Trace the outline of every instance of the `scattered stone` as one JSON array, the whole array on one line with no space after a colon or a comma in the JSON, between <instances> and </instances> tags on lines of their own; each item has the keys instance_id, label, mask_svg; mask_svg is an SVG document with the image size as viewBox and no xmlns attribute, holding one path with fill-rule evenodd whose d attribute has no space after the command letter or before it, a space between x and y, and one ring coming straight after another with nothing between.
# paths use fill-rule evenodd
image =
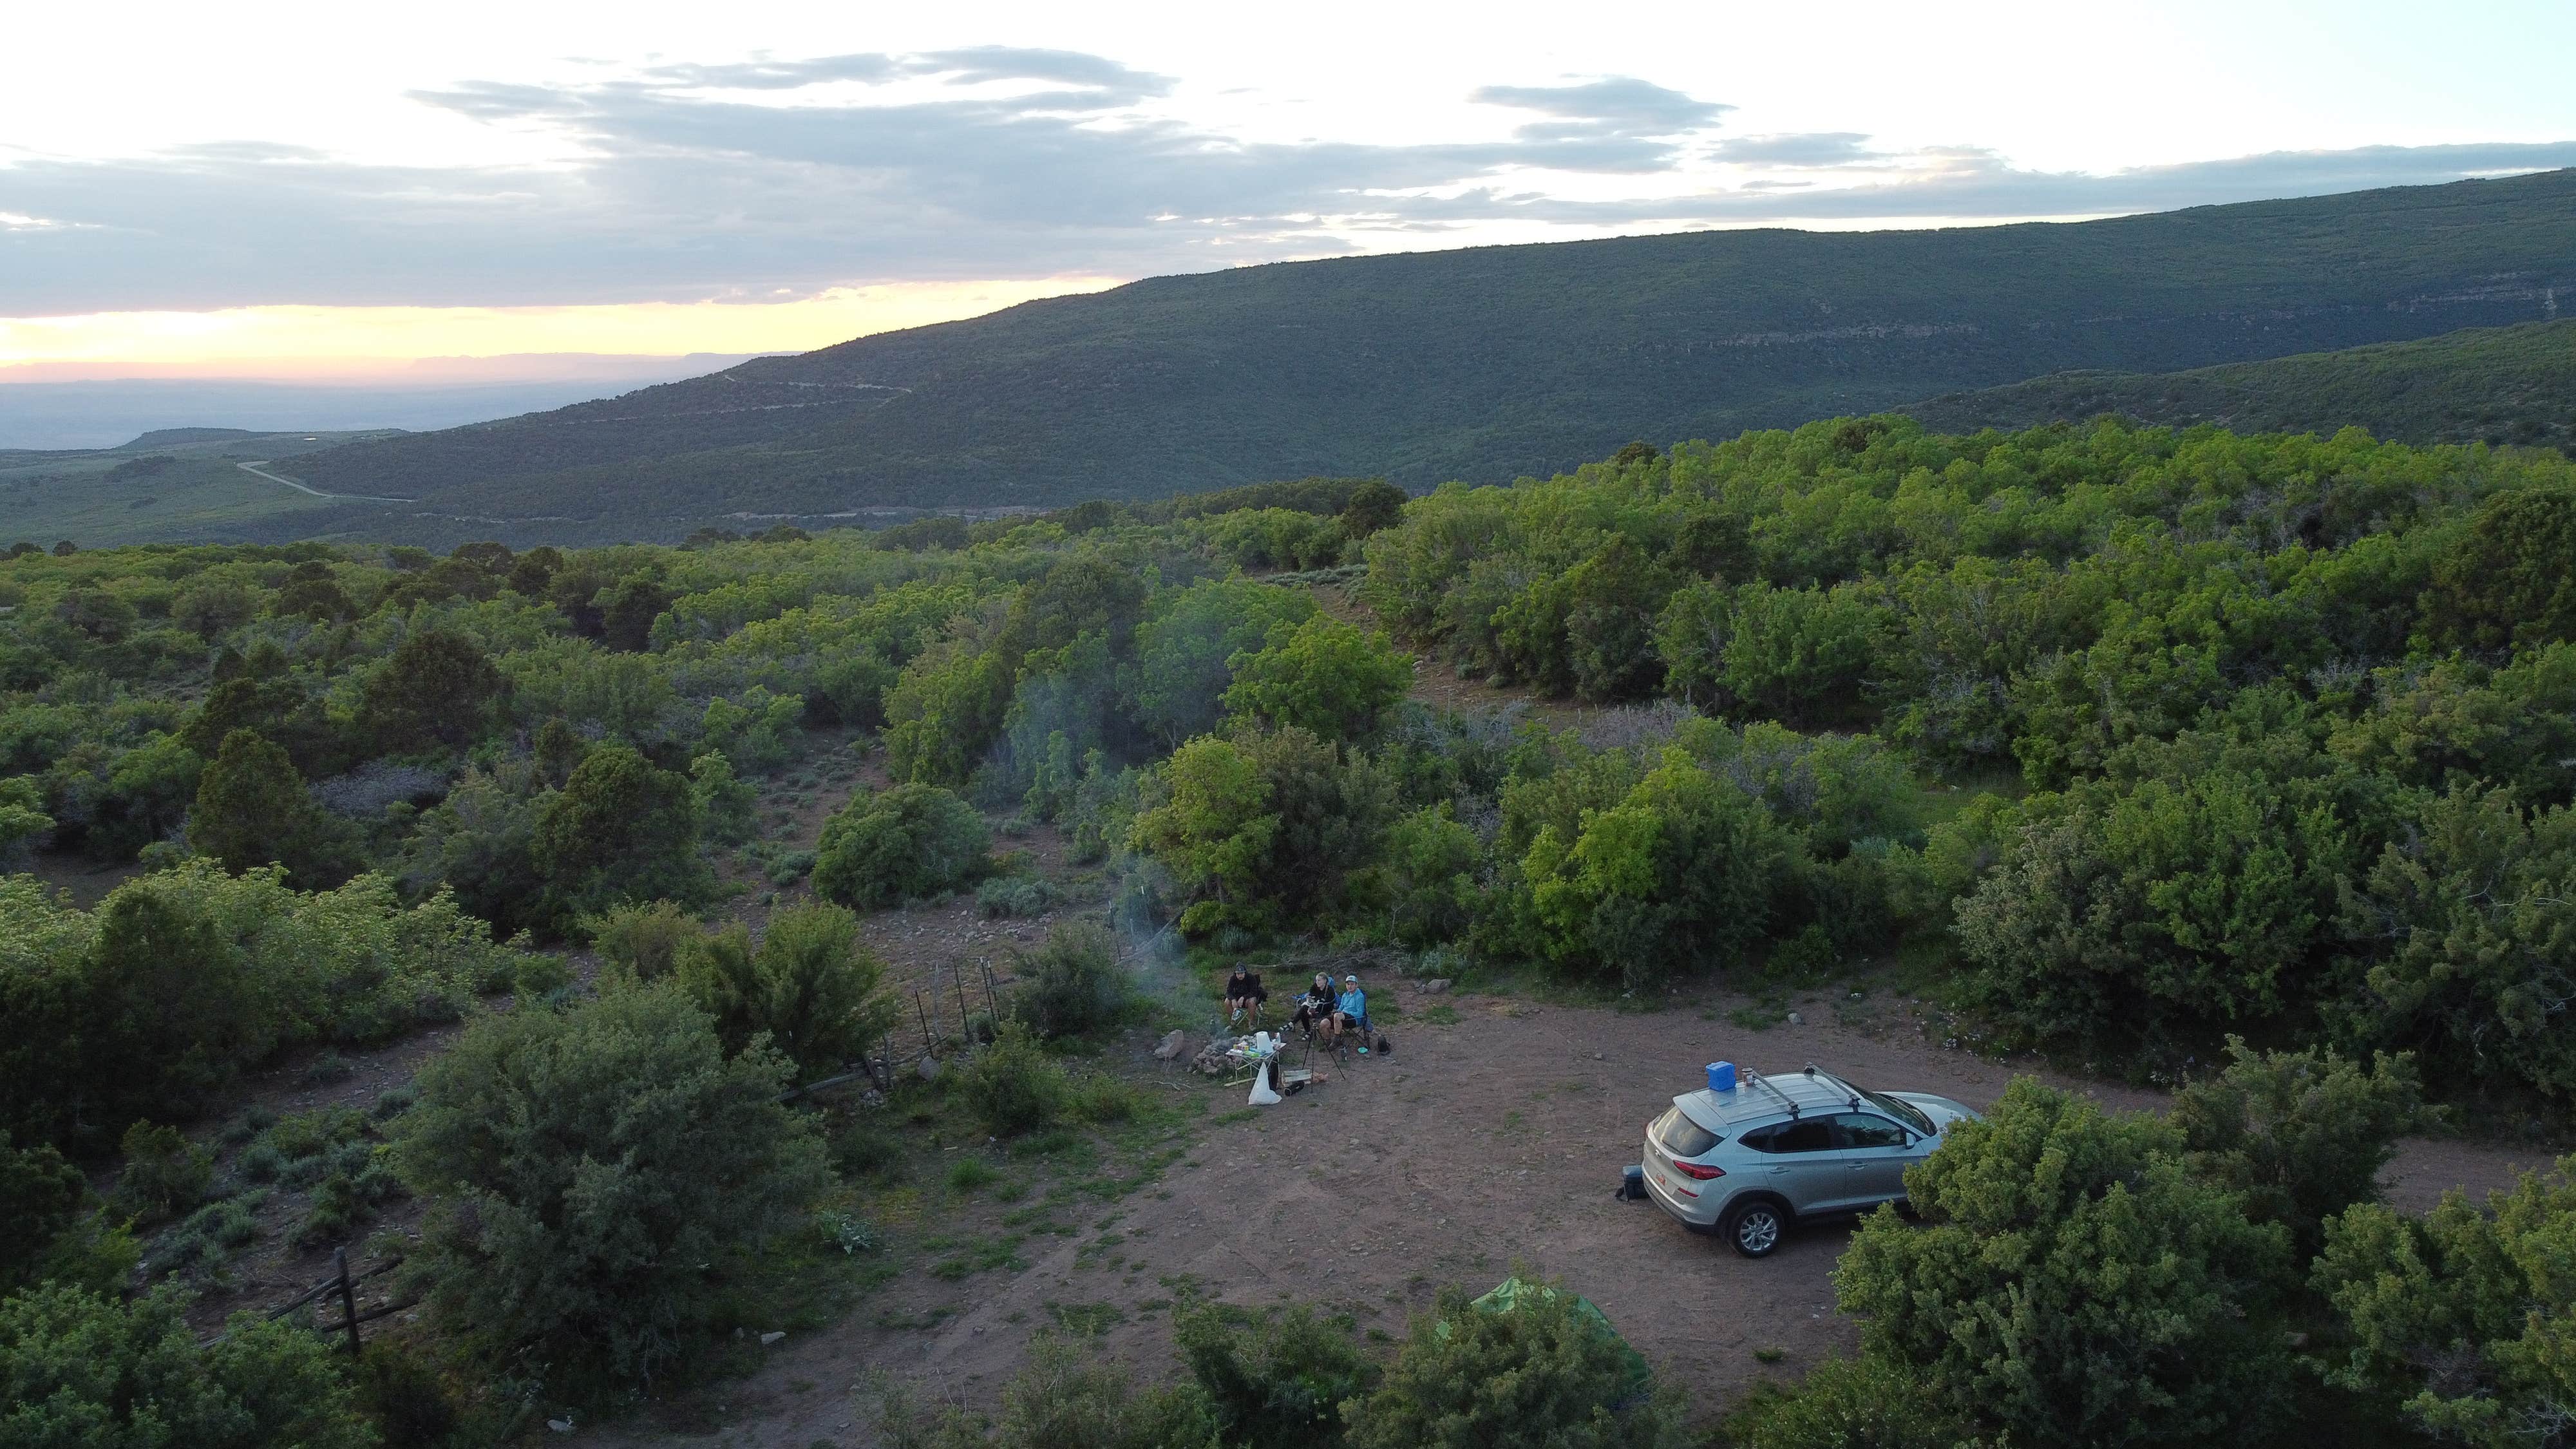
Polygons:
<instances>
[{"instance_id":1,"label":"scattered stone","mask_svg":"<svg viewBox=\"0 0 2576 1449\"><path fill-rule=\"evenodd\" d=\"M1426 994L1444 994L1451 989L1453 983L1451 978L1433 978L1422 983L1420 989Z\"/></svg>"},{"instance_id":2,"label":"scattered stone","mask_svg":"<svg viewBox=\"0 0 2576 1449\"><path fill-rule=\"evenodd\" d=\"M1188 1039L1185 1033L1176 1029L1165 1036L1153 1053L1157 1059L1167 1061L1176 1060L1186 1053Z\"/></svg>"},{"instance_id":3,"label":"scattered stone","mask_svg":"<svg viewBox=\"0 0 2576 1449\"><path fill-rule=\"evenodd\" d=\"M761 1333L759 1341L761 1345L765 1347L773 1344L782 1339L786 1336L784 1331L770 1331Z\"/></svg>"},{"instance_id":4,"label":"scattered stone","mask_svg":"<svg viewBox=\"0 0 2576 1449\"><path fill-rule=\"evenodd\" d=\"M1786 1019L1787 1023L1794 1026L1804 1026L1804 1019L1801 1013L1793 1011L1787 1014Z\"/></svg>"},{"instance_id":5,"label":"scattered stone","mask_svg":"<svg viewBox=\"0 0 2576 1449\"><path fill-rule=\"evenodd\" d=\"M941 1065L935 1057L926 1055L917 1062L917 1072L920 1078L926 1082L934 1082L940 1077Z\"/></svg>"},{"instance_id":6,"label":"scattered stone","mask_svg":"<svg viewBox=\"0 0 2576 1449\"><path fill-rule=\"evenodd\" d=\"M574 1422L570 1417L558 1419L550 1419L546 1421L547 1428L553 1432L567 1434L572 1432L574 1428Z\"/></svg>"},{"instance_id":7,"label":"scattered stone","mask_svg":"<svg viewBox=\"0 0 2576 1449\"><path fill-rule=\"evenodd\" d=\"M1224 1054L1212 1045L1200 1052L1191 1064L1193 1070L1207 1076L1224 1076L1230 1065Z\"/></svg>"},{"instance_id":8,"label":"scattered stone","mask_svg":"<svg viewBox=\"0 0 2576 1449\"><path fill-rule=\"evenodd\" d=\"M1597 1061L1604 1059L1605 1054L1601 1052L1597 1051L1592 1054L1593 1059Z\"/></svg>"}]
</instances>

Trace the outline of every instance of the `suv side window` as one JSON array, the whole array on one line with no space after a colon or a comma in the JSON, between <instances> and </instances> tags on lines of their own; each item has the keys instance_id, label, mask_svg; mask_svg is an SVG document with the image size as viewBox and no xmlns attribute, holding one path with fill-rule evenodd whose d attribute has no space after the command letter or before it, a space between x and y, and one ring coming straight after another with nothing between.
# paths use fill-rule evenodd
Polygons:
<instances>
[{"instance_id":1,"label":"suv side window","mask_svg":"<svg viewBox=\"0 0 2576 1449\"><path fill-rule=\"evenodd\" d=\"M1805 1118L1779 1124L1744 1134L1738 1140L1741 1145L1768 1153L1796 1153L1829 1150L1833 1145L1833 1135L1827 1119Z\"/></svg>"},{"instance_id":2,"label":"suv side window","mask_svg":"<svg viewBox=\"0 0 2576 1449\"><path fill-rule=\"evenodd\" d=\"M1881 1117L1863 1113L1838 1114L1833 1120L1835 1135L1843 1146L1856 1149L1904 1147L1910 1135L1900 1126Z\"/></svg>"}]
</instances>

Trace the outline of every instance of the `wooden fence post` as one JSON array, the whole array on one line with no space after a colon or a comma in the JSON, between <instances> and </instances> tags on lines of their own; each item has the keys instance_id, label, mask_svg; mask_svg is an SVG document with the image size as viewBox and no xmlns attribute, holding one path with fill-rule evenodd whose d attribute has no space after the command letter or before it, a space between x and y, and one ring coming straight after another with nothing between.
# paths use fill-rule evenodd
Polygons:
<instances>
[{"instance_id":1,"label":"wooden fence post","mask_svg":"<svg viewBox=\"0 0 2576 1449\"><path fill-rule=\"evenodd\" d=\"M360 1355L361 1341L353 1289L349 1274L345 1247L334 1249L334 1265L338 1286L338 1292L344 1311L349 1348L354 1359Z\"/></svg>"}]
</instances>

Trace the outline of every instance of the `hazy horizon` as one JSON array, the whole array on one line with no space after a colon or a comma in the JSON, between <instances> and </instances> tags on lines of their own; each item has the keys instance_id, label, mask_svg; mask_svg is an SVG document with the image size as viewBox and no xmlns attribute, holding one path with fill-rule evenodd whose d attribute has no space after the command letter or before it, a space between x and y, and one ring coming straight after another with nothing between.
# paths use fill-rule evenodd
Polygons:
<instances>
[{"instance_id":1,"label":"hazy horizon","mask_svg":"<svg viewBox=\"0 0 2576 1449\"><path fill-rule=\"evenodd\" d=\"M1464 27L1435 12L1327 4L1286 23L1131 5L1093 14L1018 3L860 14L820 5L744 14L456 2L428 26L398 9L309 18L168 8L136 47L129 15L59 7L24 17L0 83L0 364L156 368L227 377L366 371L371 359L576 353L665 357L793 351L1143 277L1266 261L1760 225L1847 229L2089 217L2576 166L2576 104L2562 13L2540 0L2487 0L2428 14L2408 5L2184 0L2143 13L2009 2L1939 9L1867 4L1831 12L1650 4L1571 22L1559 9L1507 5Z\"/></svg>"}]
</instances>

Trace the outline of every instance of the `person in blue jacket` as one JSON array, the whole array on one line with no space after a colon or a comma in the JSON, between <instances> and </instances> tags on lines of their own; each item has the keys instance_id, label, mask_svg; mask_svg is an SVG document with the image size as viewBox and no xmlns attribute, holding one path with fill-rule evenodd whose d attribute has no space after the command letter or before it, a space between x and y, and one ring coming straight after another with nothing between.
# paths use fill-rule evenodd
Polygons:
<instances>
[{"instance_id":1,"label":"person in blue jacket","mask_svg":"<svg viewBox=\"0 0 2576 1449\"><path fill-rule=\"evenodd\" d=\"M1366 997L1355 974L1346 974L1343 980L1343 988L1335 1003L1334 1021L1335 1034L1344 1029L1365 1032L1367 1020ZM1367 1046L1364 1035L1360 1050L1366 1052Z\"/></svg>"}]
</instances>

